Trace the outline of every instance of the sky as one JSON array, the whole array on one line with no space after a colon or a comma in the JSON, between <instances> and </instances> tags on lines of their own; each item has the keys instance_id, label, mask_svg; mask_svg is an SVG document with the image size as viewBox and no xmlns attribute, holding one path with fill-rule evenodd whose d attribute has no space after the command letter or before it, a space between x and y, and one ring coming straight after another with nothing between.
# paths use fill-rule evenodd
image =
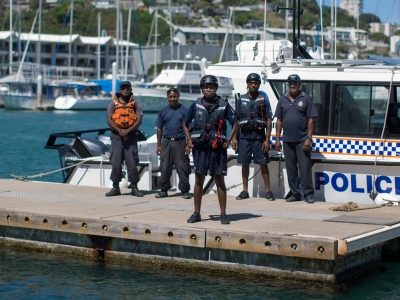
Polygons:
<instances>
[{"instance_id":1,"label":"sky","mask_svg":"<svg viewBox=\"0 0 400 300\"><path fill-rule=\"evenodd\" d=\"M399 5L400 0L364 0L364 2L362 13L372 13L378 16L383 23L396 23L400 25L400 10ZM335 0L321 0L326 6L330 6L333 1L335 4ZM336 0L337 5L340 6L340 0ZM320 3L320 0L315 0L319 3ZM353 0L356 1L358 0Z\"/></svg>"}]
</instances>

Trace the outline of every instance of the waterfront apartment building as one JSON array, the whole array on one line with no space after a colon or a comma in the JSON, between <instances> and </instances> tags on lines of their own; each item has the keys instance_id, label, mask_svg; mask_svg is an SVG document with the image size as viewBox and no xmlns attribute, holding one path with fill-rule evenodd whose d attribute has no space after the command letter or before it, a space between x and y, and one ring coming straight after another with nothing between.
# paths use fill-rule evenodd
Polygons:
<instances>
[{"instance_id":1,"label":"waterfront apartment building","mask_svg":"<svg viewBox=\"0 0 400 300\"><path fill-rule=\"evenodd\" d=\"M217 28L187 27L178 27L175 31L175 41L182 45L192 44L199 45L222 45L228 29L221 27ZM229 28L228 33L227 41L231 46L233 41L236 45L242 41L251 40L262 40L264 37L264 33L263 29ZM358 30L352 27L346 28L337 28L337 40L346 42L347 43L356 44L358 39L360 44L365 44L368 38L368 32L364 30ZM266 40L274 40L285 39L286 35L286 28L275 28L267 27L265 32ZM318 31L314 30L301 30L301 39L311 45L315 42ZM330 38L330 29L329 29L323 33L325 42L329 42ZM292 30L289 30L288 35L292 34Z\"/></svg>"},{"instance_id":2,"label":"waterfront apartment building","mask_svg":"<svg viewBox=\"0 0 400 300\"><path fill-rule=\"evenodd\" d=\"M397 30L397 24L385 23L374 22L369 24L370 26L370 31L371 35L373 33L380 32L384 34L389 37L394 35Z\"/></svg>"},{"instance_id":3,"label":"waterfront apartment building","mask_svg":"<svg viewBox=\"0 0 400 300\"><path fill-rule=\"evenodd\" d=\"M362 0L340 0L340 8L346 10L349 14L355 18L359 17L361 8L362 6Z\"/></svg>"},{"instance_id":4,"label":"waterfront apartment building","mask_svg":"<svg viewBox=\"0 0 400 300\"><path fill-rule=\"evenodd\" d=\"M154 57L154 47L152 46L142 49L142 56L136 43L124 41L118 41L114 38L109 36L105 37L88 37L77 35L62 35L40 34L40 62L36 60L38 56L39 35L36 33L31 34L27 33L21 33L20 38L16 32L12 32L13 48L13 71L17 72L25 50L24 70L29 72L38 73L37 68L40 63L41 74L51 73L54 76L72 76L78 78L97 78L98 59L97 50L98 45L100 45L100 76L103 77L112 72L112 63L116 61L117 43L118 43L119 73L125 73L125 64L127 67L127 74L143 75L141 56L145 59L144 64L149 68ZM0 75L5 75L9 73L9 44L11 35L9 31L4 31L0 33ZM157 61L160 62L160 49L156 49L156 55ZM125 54L128 53L127 60Z\"/></svg>"}]
</instances>

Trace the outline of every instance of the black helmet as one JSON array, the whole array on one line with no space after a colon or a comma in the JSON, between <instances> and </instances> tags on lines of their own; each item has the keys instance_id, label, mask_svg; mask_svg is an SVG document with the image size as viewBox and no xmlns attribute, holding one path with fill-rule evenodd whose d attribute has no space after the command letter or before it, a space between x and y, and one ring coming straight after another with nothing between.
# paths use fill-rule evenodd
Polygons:
<instances>
[{"instance_id":1,"label":"black helmet","mask_svg":"<svg viewBox=\"0 0 400 300\"><path fill-rule=\"evenodd\" d=\"M200 81L200 87L201 89L204 84L213 84L218 88L219 84L218 86L218 81L216 77L212 75L206 75L202 77Z\"/></svg>"},{"instance_id":2,"label":"black helmet","mask_svg":"<svg viewBox=\"0 0 400 300\"><path fill-rule=\"evenodd\" d=\"M246 80L247 84L249 81L259 81L257 82L261 83L261 79L260 75L259 75L255 73L251 73L247 76Z\"/></svg>"}]
</instances>

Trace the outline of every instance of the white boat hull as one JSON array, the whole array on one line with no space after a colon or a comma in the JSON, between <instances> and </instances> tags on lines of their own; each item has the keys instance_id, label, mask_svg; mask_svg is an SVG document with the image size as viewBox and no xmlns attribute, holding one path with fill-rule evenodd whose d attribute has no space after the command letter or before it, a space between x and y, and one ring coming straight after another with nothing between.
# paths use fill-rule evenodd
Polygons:
<instances>
[{"instance_id":1,"label":"white boat hull","mask_svg":"<svg viewBox=\"0 0 400 300\"><path fill-rule=\"evenodd\" d=\"M10 109L17 109L32 110L36 110L37 108L37 97L35 96L13 95L4 95L0 96L2 97L4 104L5 108ZM55 100L43 100L42 102L42 106L49 106L53 105L54 101Z\"/></svg>"},{"instance_id":2,"label":"white boat hull","mask_svg":"<svg viewBox=\"0 0 400 300\"><path fill-rule=\"evenodd\" d=\"M106 110L111 100L111 97L105 97L99 98L101 97L85 98L79 99L75 97L71 96L63 96L57 98L54 103L54 108L60 110Z\"/></svg>"}]
</instances>

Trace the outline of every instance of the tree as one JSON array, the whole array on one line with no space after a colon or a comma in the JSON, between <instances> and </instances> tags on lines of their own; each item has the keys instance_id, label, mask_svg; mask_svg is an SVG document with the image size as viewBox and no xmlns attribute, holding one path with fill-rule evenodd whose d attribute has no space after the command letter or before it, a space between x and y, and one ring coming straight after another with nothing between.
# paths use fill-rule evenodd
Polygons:
<instances>
[{"instance_id":1,"label":"tree","mask_svg":"<svg viewBox=\"0 0 400 300\"><path fill-rule=\"evenodd\" d=\"M382 42L386 44L389 44L390 42L390 38L384 34L380 32L376 32L370 35L370 40Z\"/></svg>"}]
</instances>

